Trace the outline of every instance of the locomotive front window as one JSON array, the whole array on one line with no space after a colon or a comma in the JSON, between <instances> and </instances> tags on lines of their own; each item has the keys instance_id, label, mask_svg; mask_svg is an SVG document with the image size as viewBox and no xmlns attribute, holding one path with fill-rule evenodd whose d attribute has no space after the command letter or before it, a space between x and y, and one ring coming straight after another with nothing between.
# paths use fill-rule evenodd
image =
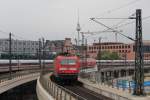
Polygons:
<instances>
[{"instance_id":1,"label":"locomotive front window","mask_svg":"<svg viewBox=\"0 0 150 100\"><path fill-rule=\"evenodd\" d=\"M65 59L61 61L61 65L75 65L76 64L76 60L66 59Z\"/></svg>"}]
</instances>

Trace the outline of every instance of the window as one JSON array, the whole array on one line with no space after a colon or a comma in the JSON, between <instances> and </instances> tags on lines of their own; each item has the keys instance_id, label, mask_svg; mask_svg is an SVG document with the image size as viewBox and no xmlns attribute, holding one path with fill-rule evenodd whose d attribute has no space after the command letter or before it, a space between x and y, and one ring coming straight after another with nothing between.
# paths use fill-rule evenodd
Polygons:
<instances>
[{"instance_id":1,"label":"window","mask_svg":"<svg viewBox=\"0 0 150 100\"><path fill-rule=\"evenodd\" d=\"M130 48L130 45L128 45L128 48Z\"/></svg>"},{"instance_id":2,"label":"window","mask_svg":"<svg viewBox=\"0 0 150 100\"><path fill-rule=\"evenodd\" d=\"M4 42L0 42L0 45L4 44L2 43Z\"/></svg>"},{"instance_id":3,"label":"window","mask_svg":"<svg viewBox=\"0 0 150 100\"><path fill-rule=\"evenodd\" d=\"M8 51L8 48L6 46L5 50Z\"/></svg>"},{"instance_id":4,"label":"window","mask_svg":"<svg viewBox=\"0 0 150 100\"><path fill-rule=\"evenodd\" d=\"M121 49L121 46L119 46L119 49Z\"/></svg>"},{"instance_id":5,"label":"window","mask_svg":"<svg viewBox=\"0 0 150 100\"><path fill-rule=\"evenodd\" d=\"M76 60L68 59L63 59L65 60L61 60L61 65L75 65L76 64Z\"/></svg>"},{"instance_id":6,"label":"window","mask_svg":"<svg viewBox=\"0 0 150 100\"><path fill-rule=\"evenodd\" d=\"M91 47L89 47L89 50L91 50Z\"/></svg>"},{"instance_id":7,"label":"window","mask_svg":"<svg viewBox=\"0 0 150 100\"><path fill-rule=\"evenodd\" d=\"M8 42L5 42L5 45L8 45Z\"/></svg>"},{"instance_id":8,"label":"window","mask_svg":"<svg viewBox=\"0 0 150 100\"><path fill-rule=\"evenodd\" d=\"M113 46L113 50L114 49L117 47Z\"/></svg>"},{"instance_id":9,"label":"window","mask_svg":"<svg viewBox=\"0 0 150 100\"><path fill-rule=\"evenodd\" d=\"M19 46L20 45L23 43L19 42Z\"/></svg>"}]
</instances>

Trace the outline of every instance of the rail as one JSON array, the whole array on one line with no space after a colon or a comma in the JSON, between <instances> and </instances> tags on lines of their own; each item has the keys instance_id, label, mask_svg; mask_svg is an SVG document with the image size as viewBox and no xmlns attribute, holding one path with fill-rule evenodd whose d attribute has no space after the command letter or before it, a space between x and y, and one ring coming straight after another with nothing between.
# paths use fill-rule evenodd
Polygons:
<instances>
[{"instance_id":1,"label":"rail","mask_svg":"<svg viewBox=\"0 0 150 100\"><path fill-rule=\"evenodd\" d=\"M49 94L53 96L53 98L55 98L57 100L86 100L86 99L80 96L65 88L61 86L56 84L49 79L47 80L48 79L44 78L44 76L41 76L39 80L40 80L40 82L44 88Z\"/></svg>"}]
</instances>

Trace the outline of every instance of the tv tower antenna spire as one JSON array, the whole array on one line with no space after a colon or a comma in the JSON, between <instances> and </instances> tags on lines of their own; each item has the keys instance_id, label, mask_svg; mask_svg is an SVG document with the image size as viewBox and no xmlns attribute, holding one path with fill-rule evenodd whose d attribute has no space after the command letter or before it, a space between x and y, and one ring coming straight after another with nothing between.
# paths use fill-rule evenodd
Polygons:
<instances>
[{"instance_id":1,"label":"tv tower antenna spire","mask_svg":"<svg viewBox=\"0 0 150 100\"><path fill-rule=\"evenodd\" d=\"M77 45L80 45L80 41L79 43L80 39L80 33L81 29L79 21L79 8L78 11L78 20L76 29L78 33Z\"/></svg>"}]
</instances>

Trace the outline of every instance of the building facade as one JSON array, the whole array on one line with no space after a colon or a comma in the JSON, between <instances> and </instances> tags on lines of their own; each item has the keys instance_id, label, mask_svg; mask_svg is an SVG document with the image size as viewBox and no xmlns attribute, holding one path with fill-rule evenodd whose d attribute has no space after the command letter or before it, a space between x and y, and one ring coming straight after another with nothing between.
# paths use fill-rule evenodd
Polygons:
<instances>
[{"instance_id":1,"label":"building facade","mask_svg":"<svg viewBox=\"0 0 150 100\"><path fill-rule=\"evenodd\" d=\"M54 41L47 40L46 43L46 50L50 52L48 53L58 54L64 52L74 53L75 52L73 48L73 45L71 41L71 38L65 38L65 40L52 40Z\"/></svg>"},{"instance_id":2,"label":"building facade","mask_svg":"<svg viewBox=\"0 0 150 100\"><path fill-rule=\"evenodd\" d=\"M63 50L65 51L63 52L67 52L71 54L75 54L75 49L74 51L73 45L71 41L71 38L65 38Z\"/></svg>"},{"instance_id":3,"label":"building facade","mask_svg":"<svg viewBox=\"0 0 150 100\"><path fill-rule=\"evenodd\" d=\"M57 54L63 51L64 44L64 40L57 40L49 41L51 40L46 40L46 44L45 49L47 51L51 54Z\"/></svg>"},{"instance_id":4,"label":"building facade","mask_svg":"<svg viewBox=\"0 0 150 100\"><path fill-rule=\"evenodd\" d=\"M37 51L39 47L39 42L38 41L34 41L20 40L13 40L12 38L11 51L12 49L12 54L25 54L36 55ZM0 39L0 51L1 55L3 53L8 53L9 51L9 39Z\"/></svg>"},{"instance_id":5,"label":"building facade","mask_svg":"<svg viewBox=\"0 0 150 100\"><path fill-rule=\"evenodd\" d=\"M118 53L118 54L122 60L123 59L131 60L135 59L134 43L128 44L116 42L105 42L101 43L93 43L93 45L88 46L87 51L89 56L93 58L96 58L99 51L100 49L103 53L103 51L115 52ZM150 60L150 41L143 41L143 45L144 57L145 60Z\"/></svg>"}]
</instances>

